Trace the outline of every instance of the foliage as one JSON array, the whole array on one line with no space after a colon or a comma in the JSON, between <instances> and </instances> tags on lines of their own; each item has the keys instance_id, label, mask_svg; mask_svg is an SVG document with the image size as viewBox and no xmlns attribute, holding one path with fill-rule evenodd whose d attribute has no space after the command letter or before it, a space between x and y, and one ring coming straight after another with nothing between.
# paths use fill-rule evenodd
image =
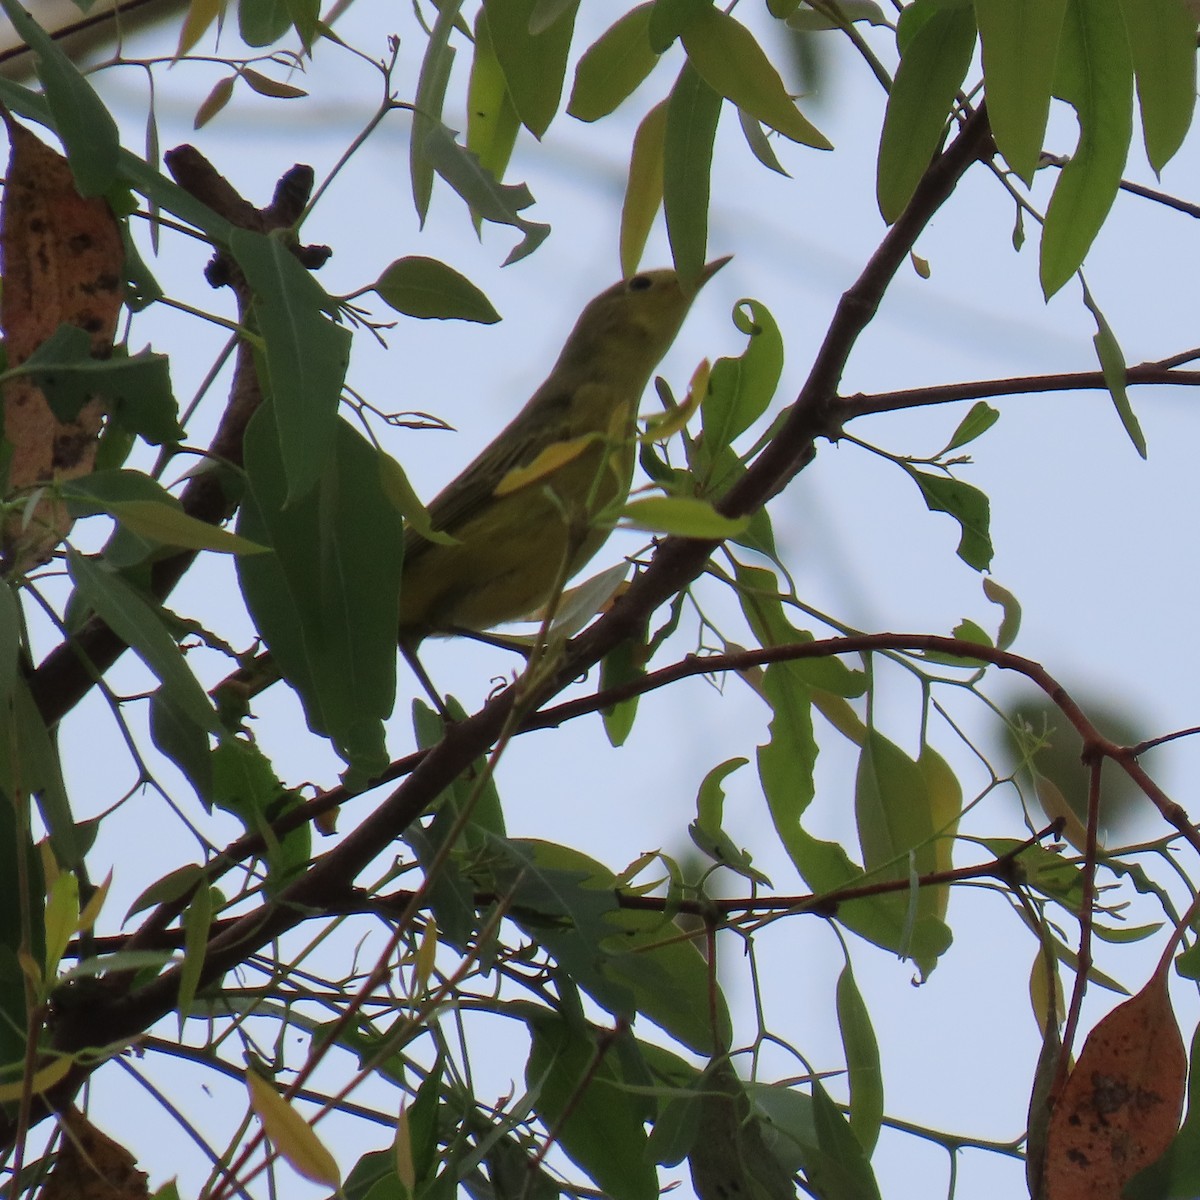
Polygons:
<instances>
[{"instance_id":1,"label":"foliage","mask_svg":"<svg viewBox=\"0 0 1200 1200\"><path fill-rule=\"evenodd\" d=\"M14 0L0 0L37 80L0 79L13 152L3 194L6 576L0 583L0 1141L13 1197L111 1168L106 1187L142 1189L125 1150L90 1125L118 1116L83 1099L123 1071L152 1089L155 1072L186 1060L202 1069L240 1121L213 1122L163 1103L139 1131L149 1144L171 1137L177 1119L212 1159L179 1194L266 1195L288 1171L349 1197L449 1197L484 1199L600 1192L617 1200L650 1200L686 1166L700 1199L805 1193L825 1200L912 1194L878 1148L919 1140L945 1150L952 1194L964 1153L1024 1159L1032 1196L1190 1195L1198 1135L1173 997L1200 974L1189 948L1200 833L1141 763L1141 755L1195 730L1119 745L1051 673L1016 651L1018 598L987 574L998 551L986 492L966 478L964 450L987 436L1008 396L1092 388L1109 394L1135 453L1148 453L1130 393L1136 384L1197 385L1188 351L1127 366L1116 333L1082 275L1121 189L1136 122L1152 170L1162 172L1185 143L1196 93L1196 19L1182 0L916 0L886 12L868 0L652 0L582 39L579 0L458 0L416 6L401 41L357 46L347 31L371 1L192 0L173 31L175 55L138 58L124 44L88 69ZM384 444L390 426L423 429L442 414L382 412L348 384L355 357L437 318L492 324L498 311L476 281L427 253L371 262L342 295L318 282L329 252L305 231L369 150L403 127L408 185L418 220L507 238L506 264L555 254L553 228L517 168L571 124L585 143L620 109L637 111L615 257L636 273L661 215L679 275L695 280L709 258L714 198L754 191L713 157L719 126L736 123L757 170L805 178L840 153L796 99L785 49L854 52L847 70L877 82L875 199L887 228L825 327L807 376L794 396L781 389L793 314L772 313L760 299L732 311L739 350L700 368L678 403L660 380L665 411L638 441L647 494L603 517L655 535L627 572L609 569L560 598L534 633L513 641L521 669L469 712L454 698L412 703L415 750L397 756L397 608L405 521L429 531L404 467ZM842 395L843 375L890 286L964 179L985 180L1013 213L1016 249L1035 226L1045 299L1078 281L1080 310L1094 326L1095 370ZM892 412L902 421L936 404L965 409L943 449L931 457L870 447L931 513L950 516L963 569L979 574L992 617L906 634L861 629L811 607L777 528L784 488L838 440L864 447L863 420ZM888 1100L890 1040L861 981L873 963L900 958L923 984L978 932L952 899L984 890L1019 918L1024 942L1000 951L1027 970L1042 1052L1028 1055L1029 1111L1009 1114L1007 1129L966 1133L923 1123ZM616 760L638 738L673 737L660 707L704 678L766 712L763 741L702 763L693 821L627 865L604 863L581 846L518 834L527 800L570 796L573 777L605 768L549 754L533 780L512 788L503 771L516 746L537 729L548 744L599 713ZM282 177L270 206L246 202L222 171L184 145L159 157L158 89L175 83L190 97L198 130L225 117L240 89L278 105L310 106L301 71L322 60L378 77L384 96L319 184L309 167ZM1002 794L1035 793L1048 812L1058 786L1038 773L1040 730L1014 717L1007 729L1013 764L999 768L977 751L960 713L1004 719L991 695L996 675L1022 674L1081 740L1088 803L1048 821ZM786 966L804 962L827 926L839 959L822 1003L838 1043L810 1044L777 1016L796 1005L801 980L766 981L786 930ZM1156 809L1157 837L1138 846L1103 846L1101 797L1119 772ZM105 97L108 81L136 63L152 82L142 152L130 149ZM772 845L744 846L729 794L761 799ZM196 370L196 344L214 328L229 339L204 363L196 402L181 407L171 381ZM1094 964L1094 946L1130 948L1157 934L1155 969L1121 957L1121 979ZM203 240L220 316L185 299ZM1085 1014L1084 992L1135 993L1101 1023ZM114 729L134 768L132 785L96 753ZM911 683L903 724L886 717L881 697L896 677ZM136 350L154 314L174 308L186 323ZM121 323L88 305L122 281ZM1067 155L1052 153L1068 108L1079 128ZM854 818L830 837L830 806L850 800ZM402 68L401 46L418 42L422 61ZM122 920L110 887L137 897ZM1186 203L1139 185L1142 202Z\"/></svg>"}]
</instances>

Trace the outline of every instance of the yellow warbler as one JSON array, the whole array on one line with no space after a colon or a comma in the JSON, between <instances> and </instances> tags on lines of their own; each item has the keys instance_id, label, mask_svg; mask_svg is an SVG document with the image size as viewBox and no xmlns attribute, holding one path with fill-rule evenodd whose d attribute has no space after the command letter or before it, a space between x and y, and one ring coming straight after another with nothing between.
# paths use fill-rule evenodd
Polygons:
<instances>
[{"instance_id":1,"label":"yellow warbler","mask_svg":"<svg viewBox=\"0 0 1200 1200\"><path fill-rule=\"evenodd\" d=\"M585 307L547 379L505 429L428 506L433 528L456 538L454 544L429 542L410 527L406 533L400 604L400 641L411 646L427 634L483 629L530 614L541 606L600 549L611 530L595 516L627 495L634 467L636 410L650 376L671 345L698 290L729 259L723 258L706 265L694 290L685 292L674 270L640 272L601 293Z\"/></svg>"}]
</instances>

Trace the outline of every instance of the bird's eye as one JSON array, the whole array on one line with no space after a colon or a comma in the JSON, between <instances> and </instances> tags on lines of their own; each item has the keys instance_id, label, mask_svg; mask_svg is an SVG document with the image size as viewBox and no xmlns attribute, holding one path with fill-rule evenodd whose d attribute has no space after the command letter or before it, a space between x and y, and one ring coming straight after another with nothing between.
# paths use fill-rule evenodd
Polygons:
<instances>
[{"instance_id":1,"label":"bird's eye","mask_svg":"<svg viewBox=\"0 0 1200 1200\"><path fill-rule=\"evenodd\" d=\"M652 287L653 282L649 276L645 275L634 275L628 282L628 289L631 291L641 291L646 290Z\"/></svg>"}]
</instances>

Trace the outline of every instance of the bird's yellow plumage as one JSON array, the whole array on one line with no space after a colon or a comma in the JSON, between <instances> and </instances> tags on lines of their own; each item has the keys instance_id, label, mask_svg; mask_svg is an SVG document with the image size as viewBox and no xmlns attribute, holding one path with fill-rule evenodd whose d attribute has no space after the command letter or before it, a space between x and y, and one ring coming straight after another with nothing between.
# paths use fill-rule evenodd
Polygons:
<instances>
[{"instance_id":1,"label":"bird's yellow plumage","mask_svg":"<svg viewBox=\"0 0 1200 1200\"><path fill-rule=\"evenodd\" d=\"M431 543L410 528L406 536L400 603L400 640L411 646L428 634L483 629L533 613L598 551L610 532L595 516L628 494L635 460L635 423L640 399L652 374L679 331L696 292L728 259L708 264L694 290L686 293L674 270L644 271L609 288L586 305L547 379L505 429L428 507L433 527L455 538L454 544Z\"/></svg>"}]
</instances>

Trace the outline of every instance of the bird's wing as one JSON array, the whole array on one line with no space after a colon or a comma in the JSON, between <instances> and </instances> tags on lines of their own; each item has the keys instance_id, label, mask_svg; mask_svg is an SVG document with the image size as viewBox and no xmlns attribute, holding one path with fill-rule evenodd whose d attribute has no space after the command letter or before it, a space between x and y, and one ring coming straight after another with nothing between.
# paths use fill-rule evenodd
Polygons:
<instances>
[{"instance_id":1,"label":"bird's wing","mask_svg":"<svg viewBox=\"0 0 1200 1200\"><path fill-rule=\"evenodd\" d=\"M547 427L553 429L558 423L556 419L571 403L570 392L564 391L559 394L537 394L510 423L428 506L432 528L454 534L455 529L479 511L494 494L497 485L511 470L528 464L545 448ZM409 526L405 536L405 557L419 552L431 544Z\"/></svg>"}]
</instances>

